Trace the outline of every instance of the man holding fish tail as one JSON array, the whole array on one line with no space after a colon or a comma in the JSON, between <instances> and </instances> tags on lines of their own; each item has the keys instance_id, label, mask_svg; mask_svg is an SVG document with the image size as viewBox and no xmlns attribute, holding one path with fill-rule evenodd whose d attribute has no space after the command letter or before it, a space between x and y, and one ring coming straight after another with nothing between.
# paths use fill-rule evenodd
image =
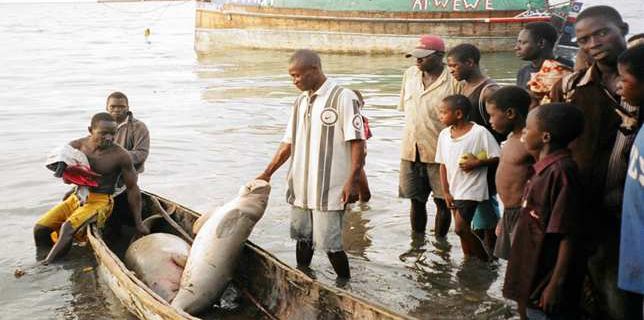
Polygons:
<instances>
[{"instance_id":1,"label":"man holding fish tail","mask_svg":"<svg viewBox=\"0 0 644 320\"><path fill-rule=\"evenodd\" d=\"M296 252L298 267L308 268L312 260L314 248L325 251L338 277L342 279L350 278L348 259L342 245L342 235L343 217L347 204L357 200L357 185L363 164L365 135L359 99L352 90L346 89L324 75L319 55L312 50L297 50L291 57L289 63L289 72L295 86L302 92L295 101L282 143L268 166L257 178L269 181L273 173L289 159L291 159L288 176L287 202L292 205L290 236L297 241Z\"/></svg>"}]
</instances>

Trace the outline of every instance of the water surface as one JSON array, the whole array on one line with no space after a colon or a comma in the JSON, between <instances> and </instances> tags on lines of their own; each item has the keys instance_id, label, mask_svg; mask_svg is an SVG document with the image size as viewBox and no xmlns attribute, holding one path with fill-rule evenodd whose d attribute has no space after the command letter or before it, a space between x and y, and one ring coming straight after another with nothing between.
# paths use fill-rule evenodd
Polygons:
<instances>
[{"instance_id":1,"label":"water surface","mask_svg":"<svg viewBox=\"0 0 644 320\"><path fill-rule=\"evenodd\" d=\"M91 115L104 109L106 95L117 89L129 95L132 112L147 123L152 137L151 154L139 185L199 211L209 211L233 197L240 185L262 172L281 139L292 101L297 93L286 73L289 51L231 50L199 58L193 51L194 4L190 2L116 3L63 3L0 4L0 103L3 111L0 115L0 214L3 242L0 246L0 319L111 319L128 317L125 310L96 275L92 253L78 246L60 263L45 267L30 267L36 258L31 232L34 220L57 202L67 188L43 166L48 150L86 134ZM399 56L360 56L322 55L325 72L343 84L363 91L367 101L366 111L375 136L368 143L367 171L374 196L368 205L355 206L347 217L345 235L353 276L348 290L399 312L423 318L504 318L513 306L500 296L505 263L486 264L463 260L458 239L452 231L446 240L410 237L407 202L397 198L399 149L403 118L396 108L402 72L411 62ZM289 210L284 200L284 179L286 167L273 177L273 192L267 213L255 229L251 239L290 264L294 264L294 243L288 239ZM523 64L511 54L484 55L483 64L488 73L502 83L512 83L516 70ZM638 0L628 0L619 3L633 30L644 30L644 26L634 17L644 14ZM321 281L333 284L334 274L324 254L316 254L312 265ZM17 280L12 274L15 267L27 268L27 275ZM149 38L143 37L146 27L152 32Z\"/></svg>"}]
</instances>

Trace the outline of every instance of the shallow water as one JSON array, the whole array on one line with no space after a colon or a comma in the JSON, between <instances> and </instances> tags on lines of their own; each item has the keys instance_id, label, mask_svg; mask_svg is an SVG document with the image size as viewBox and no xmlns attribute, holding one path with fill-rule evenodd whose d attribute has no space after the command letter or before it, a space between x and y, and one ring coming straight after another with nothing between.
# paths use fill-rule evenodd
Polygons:
<instances>
[{"instance_id":1,"label":"shallow water","mask_svg":"<svg viewBox=\"0 0 644 320\"><path fill-rule=\"evenodd\" d=\"M35 255L31 231L34 221L58 200L67 188L43 166L48 150L86 134L91 115L104 109L105 96L116 89L128 94L132 111L148 125L152 138L151 154L139 185L199 211L209 211L233 197L239 186L262 171L281 139L291 103L297 93L285 71L289 52L249 50L226 51L199 58L193 51L194 4L189 1L115 4L69 3L0 4L0 104L4 112L0 116L0 217L4 222L0 229L4 237L0 250L0 319L110 319L127 317L127 312L95 275L93 256L86 248L77 248L60 263L45 267L34 267ZM322 55L326 74L364 92L374 136L368 143L367 171L374 196L368 205L355 206L347 218L345 235L353 276L349 290L400 312L423 318L505 318L512 307L500 296L504 263L486 264L463 260L458 239L452 231L446 240L436 240L430 235L420 239L410 237L407 202L397 198L398 157L403 118L396 108L402 72L410 62L398 56L356 56ZM294 244L288 239L289 211L284 199L284 167L273 178L273 193L267 213L255 229L251 239L291 265L294 261ZM523 63L510 54L493 54L482 58L488 73L502 83L512 83L516 71ZM644 31L644 25L634 17L643 13L640 0L627 0L619 3L633 30ZM325 256L318 254L312 263L319 280L333 284L334 274ZM12 273L19 266L28 272L17 280ZM149 39L144 38L145 28L152 30Z\"/></svg>"}]
</instances>

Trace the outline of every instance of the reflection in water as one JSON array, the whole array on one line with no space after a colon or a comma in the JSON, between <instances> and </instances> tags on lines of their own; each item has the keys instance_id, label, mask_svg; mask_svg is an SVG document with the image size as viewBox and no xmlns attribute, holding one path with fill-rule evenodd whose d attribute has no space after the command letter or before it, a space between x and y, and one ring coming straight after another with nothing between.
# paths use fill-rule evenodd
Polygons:
<instances>
[{"instance_id":1,"label":"reflection in water","mask_svg":"<svg viewBox=\"0 0 644 320\"><path fill-rule=\"evenodd\" d=\"M366 254L366 250L372 245L371 237L367 232L373 228L368 226L369 220L364 218L363 216L368 213L369 208L367 203L357 203L351 211L347 212L344 219L343 234L343 245L347 253L356 257L359 257L365 260L369 260Z\"/></svg>"}]
</instances>

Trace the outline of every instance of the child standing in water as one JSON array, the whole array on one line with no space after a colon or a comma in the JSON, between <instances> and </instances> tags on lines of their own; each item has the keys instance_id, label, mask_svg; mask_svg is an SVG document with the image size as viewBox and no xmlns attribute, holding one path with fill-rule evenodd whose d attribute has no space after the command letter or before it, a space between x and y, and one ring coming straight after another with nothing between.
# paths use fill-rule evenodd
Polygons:
<instances>
[{"instance_id":1,"label":"child standing in water","mask_svg":"<svg viewBox=\"0 0 644 320\"><path fill-rule=\"evenodd\" d=\"M471 224L478 203L489 198L487 182L487 168L497 164L500 151L498 144L490 132L486 128L468 120L467 117L472 107L468 98L462 95L452 95L443 99L439 108L439 120L448 127L440 132L437 146L435 162L440 164L440 176L446 203L453 213L455 222L455 231L460 238L463 252L466 256L474 256L486 261L490 258L482 242L472 231Z\"/></svg>"},{"instance_id":2,"label":"child standing in water","mask_svg":"<svg viewBox=\"0 0 644 320\"><path fill-rule=\"evenodd\" d=\"M532 172L531 168L534 160L520 140L532 98L526 90L517 86L508 86L500 89L491 95L486 102L486 110L489 115L491 127L497 132L507 135L507 139L502 144L500 160L496 175L496 183L497 191L504 208L503 215L497 226L497 241L494 250L494 256L507 260L509 256L513 233L520 210L521 198L525 185Z\"/></svg>"},{"instance_id":3,"label":"child standing in water","mask_svg":"<svg viewBox=\"0 0 644 320\"><path fill-rule=\"evenodd\" d=\"M581 206L582 190L577 166L567 145L582 133L584 120L582 112L572 104L556 103L543 105L534 109L529 113L521 139L529 153L535 158L534 173L528 182L523 194L520 215L517 224L508 262L503 291L504 297L517 301L520 307L526 306L527 319L577 319L576 307L578 303L581 284L582 267L577 262L579 232L582 227Z\"/></svg>"}]
</instances>

